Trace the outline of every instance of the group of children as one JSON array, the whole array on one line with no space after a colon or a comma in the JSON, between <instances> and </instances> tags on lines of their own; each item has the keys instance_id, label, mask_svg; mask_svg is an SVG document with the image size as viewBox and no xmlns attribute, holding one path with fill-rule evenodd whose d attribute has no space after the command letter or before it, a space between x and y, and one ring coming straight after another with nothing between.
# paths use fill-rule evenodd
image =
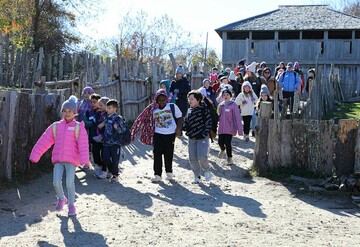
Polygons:
<instances>
[{"instance_id":1,"label":"group of children","mask_svg":"<svg viewBox=\"0 0 360 247\"><path fill-rule=\"evenodd\" d=\"M126 131L126 125L124 119L117 114L118 104L116 100L103 97L95 93L91 87L85 87L82 92L83 100L78 100L75 96L71 96L62 104L61 111L62 116L61 120L50 125L38 140L32 150L29 158L33 163L37 163L41 157L50 147L54 145L52 153L52 163L54 164L53 177L53 182L57 198L56 210L61 211L67 203L68 205L68 215L72 216L76 215L75 200L75 171L78 166L86 170L91 166L89 156L90 146L95 165L95 175L99 178L104 178L108 177L111 182L118 181L119 171L118 164L119 164L121 149L121 144L118 136L122 134ZM66 184L68 197L65 196L63 189L62 180L64 171L66 171Z\"/></svg>"},{"instance_id":2,"label":"group of children","mask_svg":"<svg viewBox=\"0 0 360 247\"><path fill-rule=\"evenodd\" d=\"M213 82L215 75L211 74L209 78L204 80L204 86L198 90L193 90L187 93L188 108L186 114L176 105L178 95L170 93L171 83L166 80L161 81L159 89L156 93L154 99L138 116L131 129L131 140L134 141L138 137L141 143L153 146L153 167L154 173L153 182L160 182L162 178L163 160L165 165L166 179L174 180L172 165L174 152L174 146L176 137L182 136L183 130L188 139L189 162L194 175L193 183L198 184L201 180L202 175L208 182L213 176L209 163L209 151L210 141L214 138L211 134L214 130L211 108L208 103L216 108L218 116L218 144L220 149L218 157L223 158L227 157L227 164L233 164L232 155L232 138L236 135L244 135L244 140L249 141L250 124L255 112L254 108L259 102L272 100L267 85L262 85L259 94L260 100L254 91L250 81L244 81L239 89L232 85L227 75L216 76L217 85ZM124 119L117 114L118 104L116 100L102 97L89 87L85 87L82 92L83 99L78 101L74 95L63 103L61 109L62 119L48 127L33 148L29 159L34 163L38 162L41 156L53 145L52 160L54 167L53 181L58 200L55 209L59 211L68 203L69 216L76 215L75 203L75 191L74 180L76 167L79 166L86 170L91 164L89 160L89 147L94 160L94 174L101 179L108 178L112 181L118 181L121 146L118 136L125 132L126 126ZM62 185L62 180L64 169L66 173L66 184L69 197L65 197ZM177 85L188 89L190 85ZM189 83L186 79L180 83Z\"/></svg>"}]
</instances>

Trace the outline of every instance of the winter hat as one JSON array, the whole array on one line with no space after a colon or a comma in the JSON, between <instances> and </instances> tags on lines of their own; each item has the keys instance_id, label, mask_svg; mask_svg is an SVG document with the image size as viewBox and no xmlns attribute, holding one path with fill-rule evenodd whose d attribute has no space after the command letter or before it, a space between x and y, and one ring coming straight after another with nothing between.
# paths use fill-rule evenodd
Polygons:
<instances>
[{"instance_id":1,"label":"winter hat","mask_svg":"<svg viewBox=\"0 0 360 247\"><path fill-rule=\"evenodd\" d=\"M252 62L248 67L247 65L247 69L252 72L255 73L256 66L256 62Z\"/></svg>"},{"instance_id":2,"label":"winter hat","mask_svg":"<svg viewBox=\"0 0 360 247\"><path fill-rule=\"evenodd\" d=\"M232 85L228 84L222 84L221 83L220 88L221 93L223 90L228 90L232 91L233 89Z\"/></svg>"},{"instance_id":3,"label":"winter hat","mask_svg":"<svg viewBox=\"0 0 360 247\"><path fill-rule=\"evenodd\" d=\"M252 89L252 86L250 82L246 81L242 84L242 91L244 91L244 87L247 86L251 89Z\"/></svg>"},{"instance_id":4,"label":"winter hat","mask_svg":"<svg viewBox=\"0 0 360 247\"><path fill-rule=\"evenodd\" d=\"M236 80L236 75L235 77L234 71L231 71L228 79L231 80Z\"/></svg>"},{"instance_id":5,"label":"winter hat","mask_svg":"<svg viewBox=\"0 0 360 247\"><path fill-rule=\"evenodd\" d=\"M221 80L219 79L223 77L225 76L227 76L222 73L219 73L217 79Z\"/></svg>"},{"instance_id":6,"label":"winter hat","mask_svg":"<svg viewBox=\"0 0 360 247\"><path fill-rule=\"evenodd\" d=\"M85 87L84 89L83 87L82 94L84 94L86 92L90 94L93 94L94 92L94 90L90 87Z\"/></svg>"},{"instance_id":7,"label":"winter hat","mask_svg":"<svg viewBox=\"0 0 360 247\"><path fill-rule=\"evenodd\" d=\"M265 94L269 96L270 95L268 87L265 85L263 85L261 86L260 95Z\"/></svg>"},{"instance_id":8,"label":"winter hat","mask_svg":"<svg viewBox=\"0 0 360 247\"><path fill-rule=\"evenodd\" d=\"M202 82L202 85L205 85L206 82L209 82L210 84L210 79L209 78L205 78Z\"/></svg>"},{"instance_id":9,"label":"winter hat","mask_svg":"<svg viewBox=\"0 0 360 247\"><path fill-rule=\"evenodd\" d=\"M300 69L300 66L298 62L296 61L294 64L294 68L295 70Z\"/></svg>"},{"instance_id":10,"label":"winter hat","mask_svg":"<svg viewBox=\"0 0 360 247\"><path fill-rule=\"evenodd\" d=\"M217 72L218 68L217 67L213 67L212 70L216 70Z\"/></svg>"},{"instance_id":11,"label":"winter hat","mask_svg":"<svg viewBox=\"0 0 360 247\"><path fill-rule=\"evenodd\" d=\"M63 112L64 109L69 109L75 113L76 115L77 113L77 100L78 100L76 96L72 95L71 95L68 100L64 101L64 103L63 103L61 108L61 112Z\"/></svg>"},{"instance_id":12,"label":"winter hat","mask_svg":"<svg viewBox=\"0 0 360 247\"><path fill-rule=\"evenodd\" d=\"M287 67L293 67L293 63L292 62L288 62Z\"/></svg>"},{"instance_id":13,"label":"winter hat","mask_svg":"<svg viewBox=\"0 0 360 247\"><path fill-rule=\"evenodd\" d=\"M227 79L229 78L225 75L221 76L223 77L220 77L219 81L220 79L220 83L223 79Z\"/></svg>"},{"instance_id":14,"label":"winter hat","mask_svg":"<svg viewBox=\"0 0 360 247\"><path fill-rule=\"evenodd\" d=\"M227 67L225 70L227 73L227 75L230 75L231 71L231 68Z\"/></svg>"},{"instance_id":15,"label":"winter hat","mask_svg":"<svg viewBox=\"0 0 360 247\"><path fill-rule=\"evenodd\" d=\"M238 66L239 65L245 66L246 60L244 57L243 59L242 59L238 62Z\"/></svg>"},{"instance_id":16,"label":"winter hat","mask_svg":"<svg viewBox=\"0 0 360 247\"><path fill-rule=\"evenodd\" d=\"M156 93L154 98L155 102L157 102L157 98L161 95L164 95L167 99L168 97L168 96L167 92L163 89L159 89Z\"/></svg>"},{"instance_id":17,"label":"winter hat","mask_svg":"<svg viewBox=\"0 0 360 247\"><path fill-rule=\"evenodd\" d=\"M232 94L231 89L230 91L227 87L225 88L221 91L221 93L222 97L224 93L228 93L230 96L231 98L232 96Z\"/></svg>"},{"instance_id":18,"label":"winter hat","mask_svg":"<svg viewBox=\"0 0 360 247\"><path fill-rule=\"evenodd\" d=\"M169 95L170 91L170 82L167 80L161 80L159 84L160 88L162 86L160 85L165 85L166 87L166 91Z\"/></svg>"},{"instance_id":19,"label":"winter hat","mask_svg":"<svg viewBox=\"0 0 360 247\"><path fill-rule=\"evenodd\" d=\"M240 72L246 73L246 69L244 68L240 68L239 71Z\"/></svg>"},{"instance_id":20,"label":"winter hat","mask_svg":"<svg viewBox=\"0 0 360 247\"><path fill-rule=\"evenodd\" d=\"M260 64L261 69L262 68L265 68L266 66L266 62L264 61L263 60Z\"/></svg>"},{"instance_id":21,"label":"winter hat","mask_svg":"<svg viewBox=\"0 0 360 247\"><path fill-rule=\"evenodd\" d=\"M183 65L179 65L176 69L176 73L175 74L179 73L183 75L184 75L184 70L182 66Z\"/></svg>"}]
</instances>

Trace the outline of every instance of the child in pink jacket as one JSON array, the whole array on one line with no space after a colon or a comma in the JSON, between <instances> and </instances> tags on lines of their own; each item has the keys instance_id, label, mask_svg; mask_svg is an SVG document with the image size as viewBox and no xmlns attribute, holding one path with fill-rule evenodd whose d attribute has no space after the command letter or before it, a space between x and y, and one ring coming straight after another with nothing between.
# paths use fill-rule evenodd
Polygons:
<instances>
[{"instance_id":1,"label":"child in pink jacket","mask_svg":"<svg viewBox=\"0 0 360 247\"><path fill-rule=\"evenodd\" d=\"M232 96L232 92L228 89L224 89L221 93L221 97L223 98L223 102L218 106L219 121L218 134L218 142L220 150L218 157L222 159L226 150L227 158L227 165L233 165L232 154L232 147L231 143L232 141L232 137L237 134L242 135L243 133L243 128L240 113L237 105L232 99L231 101Z\"/></svg>"},{"instance_id":2,"label":"child in pink jacket","mask_svg":"<svg viewBox=\"0 0 360 247\"><path fill-rule=\"evenodd\" d=\"M52 153L52 163L54 164L53 177L53 182L58 200L56 206L56 211L61 211L66 204L68 204L68 215L72 216L76 215L76 209L74 205L75 199L75 173L76 167L80 165L89 166L89 151L88 137L83 123L76 122L74 118L77 113L76 96L71 96L68 100L64 102L61 109L62 115L62 119L58 122L56 122L49 126L39 139L33 148L30 155L30 161L37 163L45 152L54 144L54 147ZM68 194L68 198L65 197L62 184L62 180L64 169L66 172L66 183Z\"/></svg>"}]
</instances>

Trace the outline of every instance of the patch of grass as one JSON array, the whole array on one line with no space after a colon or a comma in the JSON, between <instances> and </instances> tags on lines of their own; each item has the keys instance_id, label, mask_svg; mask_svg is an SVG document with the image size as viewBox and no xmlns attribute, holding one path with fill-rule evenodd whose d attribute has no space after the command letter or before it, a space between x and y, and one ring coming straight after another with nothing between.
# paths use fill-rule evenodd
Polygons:
<instances>
[{"instance_id":1,"label":"patch of grass","mask_svg":"<svg viewBox=\"0 0 360 247\"><path fill-rule=\"evenodd\" d=\"M273 169L269 171L268 172L266 176L268 178L275 181L287 181L291 175L296 176L312 179L326 178L326 176L312 173L312 172L300 167L278 167L280 168Z\"/></svg>"},{"instance_id":2,"label":"patch of grass","mask_svg":"<svg viewBox=\"0 0 360 247\"><path fill-rule=\"evenodd\" d=\"M324 116L323 120L335 119L335 120L337 123L339 119L359 119L360 117L360 103L341 103L341 105L340 106L336 106L333 112L331 112Z\"/></svg>"}]
</instances>

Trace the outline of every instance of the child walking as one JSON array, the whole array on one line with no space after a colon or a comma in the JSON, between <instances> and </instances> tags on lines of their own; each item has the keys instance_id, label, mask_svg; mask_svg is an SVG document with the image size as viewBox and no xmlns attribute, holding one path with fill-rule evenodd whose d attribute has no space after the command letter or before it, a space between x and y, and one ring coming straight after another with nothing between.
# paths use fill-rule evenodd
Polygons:
<instances>
[{"instance_id":1,"label":"child walking","mask_svg":"<svg viewBox=\"0 0 360 247\"><path fill-rule=\"evenodd\" d=\"M29 160L35 163L37 163L43 154L54 144L54 147L52 153L52 163L54 164L53 177L53 182L58 200L55 209L60 212L67 203L68 205L68 215L72 216L76 215L75 200L75 183L74 183L76 167L80 165L87 166L89 165L89 157L88 152L89 148L88 143L88 137L83 123L79 123L74 119L77 112L76 96L71 96L68 100L63 103L61 108L62 118L59 122L54 123L48 127L36 143L31 152ZM66 172L66 184L68 195L68 199L64 194L62 180L64 169Z\"/></svg>"},{"instance_id":2,"label":"child walking","mask_svg":"<svg viewBox=\"0 0 360 247\"><path fill-rule=\"evenodd\" d=\"M110 99L106 104L107 116L105 121L98 125L99 128L104 128L104 134L103 132L104 137L103 148L103 159L104 163L108 169L111 176L109 182L117 182L119 174L119 164L121 152L121 144L118 135L125 133L126 127L123 118L116 113L118 106L118 102L114 99Z\"/></svg>"},{"instance_id":3,"label":"child walking","mask_svg":"<svg viewBox=\"0 0 360 247\"><path fill-rule=\"evenodd\" d=\"M254 109L255 103L258 99L258 98L254 92L252 90L251 82L245 81L242 86L242 92L236 97L235 102L236 104L240 106L241 110L241 114L244 124L243 123L244 135L244 139L247 143L249 140L249 136L251 120L254 113Z\"/></svg>"},{"instance_id":4,"label":"child walking","mask_svg":"<svg viewBox=\"0 0 360 247\"><path fill-rule=\"evenodd\" d=\"M227 155L227 164L229 165L233 164L232 155L232 145L231 147L232 137L235 136L238 132L239 136L243 134L243 126L242 126L240 113L238 107L235 102L231 100L232 96L232 92L226 88L222 93L223 102L219 105L218 109L219 117L219 122L218 135L219 133L218 143L220 147L220 151L218 157L220 158L224 158L225 150Z\"/></svg>"},{"instance_id":5,"label":"child walking","mask_svg":"<svg viewBox=\"0 0 360 247\"><path fill-rule=\"evenodd\" d=\"M76 117L76 120L80 122L81 121L83 120L83 115L89 110L91 110L92 106L90 97L93 93L94 95L94 90L90 87L85 87L84 89L83 87L81 98L82 96L82 100L78 100L77 105L78 103L78 113Z\"/></svg>"},{"instance_id":6,"label":"child walking","mask_svg":"<svg viewBox=\"0 0 360 247\"><path fill-rule=\"evenodd\" d=\"M166 178L169 180L173 180L173 173L172 166L174 150L174 146L175 138L181 135L181 129L183 120L181 112L177 105L173 104L167 103L167 99L168 100L166 91L162 90L158 90L155 96L155 101L158 105L158 108L155 108L153 112L155 129L154 134L153 142L154 164L154 177L151 182L160 182L162 173L163 155L165 164ZM173 106L173 110L171 109Z\"/></svg>"},{"instance_id":7,"label":"child walking","mask_svg":"<svg viewBox=\"0 0 360 247\"><path fill-rule=\"evenodd\" d=\"M201 172L203 170L206 181L210 181L212 176L208 159L209 151L209 132L212 127L212 123L210 111L202 100L203 100L203 96L198 90L193 90L188 93L188 102L190 106L184 120L183 130L186 131L186 135L189 137L188 144L189 159L192 170L194 174L194 179L193 183L198 184L201 179Z\"/></svg>"}]
</instances>

